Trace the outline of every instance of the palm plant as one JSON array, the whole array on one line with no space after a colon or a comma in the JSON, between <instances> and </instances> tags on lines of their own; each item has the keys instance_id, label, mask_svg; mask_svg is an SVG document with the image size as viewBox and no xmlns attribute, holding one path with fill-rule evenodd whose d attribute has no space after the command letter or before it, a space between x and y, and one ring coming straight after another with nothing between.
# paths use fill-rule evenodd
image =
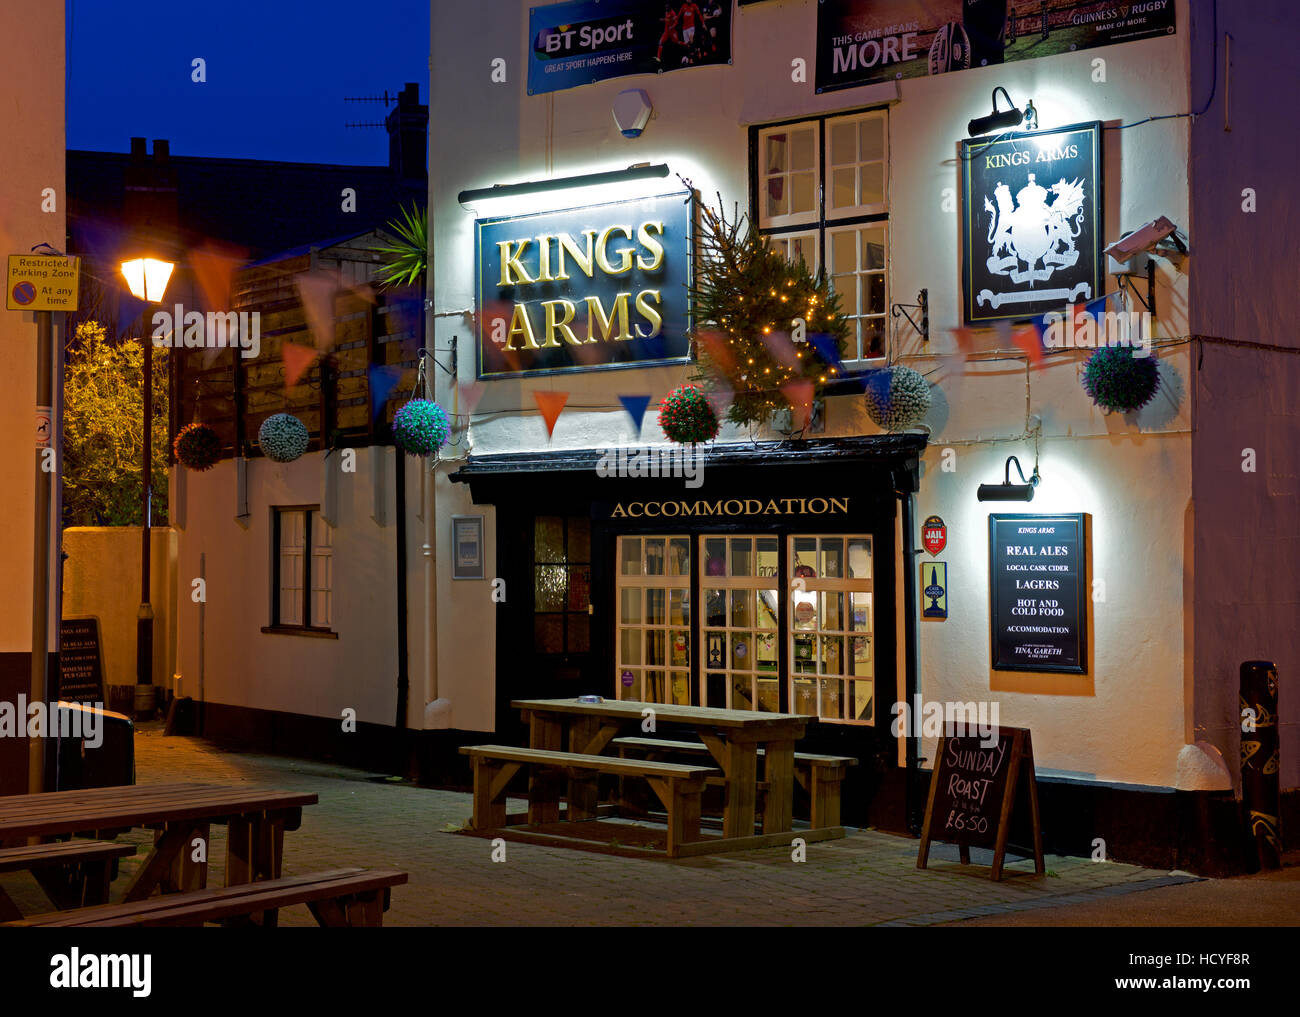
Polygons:
<instances>
[{"instance_id":1,"label":"palm plant","mask_svg":"<svg viewBox=\"0 0 1300 1017\"><path fill-rule=\"evenodd\" d=\"M377 248L378 252L388 256L387 262L380 271L378 278L385 287L396 287L422 283L427 269L428 259L428 231L427 208L413 208L409 210L402 208L402 221L391 221L387 228L398 237L397 242L389 246Z\"/></svg>"}]
</instances>

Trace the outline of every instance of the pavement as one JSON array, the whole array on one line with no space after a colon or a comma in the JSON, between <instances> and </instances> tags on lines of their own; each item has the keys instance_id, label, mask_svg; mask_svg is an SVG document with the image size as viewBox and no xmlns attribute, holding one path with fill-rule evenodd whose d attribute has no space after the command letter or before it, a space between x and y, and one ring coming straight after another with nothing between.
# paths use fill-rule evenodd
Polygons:
<instances>
[{"instance_id":1,"label":"pavement","mask_svg":"<svg viewBox=\"0 0 1300 1017\"><path fill-rule=\"evenodd\" d=\"M410 873L410 883L394 888L386 924L397 926L665 926L692 925L756 926L885 925L1300 924L1300 869L1232 880L1208 880L1126 864L1048 855L1046 876L1036 877L1030 860L1009 861L1005 880L995 884L987 876L988 852L972 851L974 866L960 866L955 846L934 845L928 870L916 870L917 840L872 830L852 831L844 839L806 845L806 861L796 862L786 846L673 861L620 857L549 846L506 843L504 861L494 861L491 841L454 832L472 813L469 794L413 786L397 778L329 763L231 751L195 737L166 737L157 723L135 729L138 783L188 781L259 785L317 794L320 802L304 809L302 827L285 836L284 873L290 875L348 866L395 867ZM47 910L43 895L26 873L0 877L24 912ZM212 827L209 885L224 883L225 827ZM152 834L139 829L126 836L142 845L139 856L122 861L115 898L140 863ZM315 924L304 906L281 911L284 926Z\"/></svg>"}]
</instances>

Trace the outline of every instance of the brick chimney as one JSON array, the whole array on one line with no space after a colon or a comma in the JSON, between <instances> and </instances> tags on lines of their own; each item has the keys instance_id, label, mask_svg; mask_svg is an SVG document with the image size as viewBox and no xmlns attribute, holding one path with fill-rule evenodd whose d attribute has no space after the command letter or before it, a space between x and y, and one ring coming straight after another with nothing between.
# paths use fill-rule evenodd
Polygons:
<instances>
[{"instance_id":1,"label":"brick chimney","mask_svg":"<svg viewBox=\"0 0 1300 1017\"><path fill-rule=\"evenodd\" d=\"M397 105L387 116L386 123L390 143L389 168L403 181L424 180L427 176L427 142L428 106L419 104L419 86L415 83L407 83L399 94Z\"/></svg>"}]
</instances>

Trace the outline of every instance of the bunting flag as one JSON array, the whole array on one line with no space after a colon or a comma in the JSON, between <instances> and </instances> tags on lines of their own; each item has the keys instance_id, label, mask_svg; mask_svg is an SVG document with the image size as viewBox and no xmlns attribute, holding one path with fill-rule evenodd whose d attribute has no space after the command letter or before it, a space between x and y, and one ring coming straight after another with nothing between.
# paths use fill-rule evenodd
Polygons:
<instances>
[{"instance_id":1,"label":"bunting flag","mask_svg":"<svg viewBox=\"0 0 1300 1017\"><path fill-rule=\"evenodd\" d=\"M330 349L334 342L334 296L338 288L338 280L333 273L317 271L295 277L295 283L307 323L317 349L324 351Z\"/></svg>"},{"instance_id":2,"label":"bunting flag","mask_svg":"<svg viewBox=\"0 0 1300 1017\"><path fill-rule=\"evenodd\" d=\"M235 268L247 259L233 253L223 252L210 242L206 242L203 246L189 253L189 263L193 270L206 308L215 311L224 311L230 309L231 284Z\"/></svg>"},{"instance_id":3,"label":"bunting flag","mask_svg":"<svg viewBox=\"0 0 1300 1017\"><path fill-rule=\"evenodd\" d=\"M645 413L651 399L651 395L619 395L619 399L627 413L632 419L637 435L640 435Z\"/></svg>"},{"instance_id":4,"label":"bunting flag","mask_svg":"<svg viewBox=\"0 0 1300 1017\"><path fill-rule=\"evenodd\" d=\"M723 332L701 330L696 332L695 337L698 343L708 354L711 360L726 374L730 376L735 365L735 357Z\"/></svg>"},{"instance_id":5,"label":"bunting flag","mask_svg":"<svg viewBox=\"0 0 1300 1017\"><path fill-rule=\"evenodd\" d=\"M959 351L967 357L975 351L976 345L973 327L967 326L958 326L951 329Z\"/></svg>"},{"instance_id":6,"label":"bunting flag","mask_svg":"<svg viewBox=\"0 0 1300 1017\"><path fill-rule=\"evenodd\" d=\"M1030 323L1016 329L1010 338L1011 344L1025 352L1032 365L1037 366L1043 359L1043 347L1042 334L1034 324Z\"/></svg>"},{"instance_id":7,"label":"bunting flag","mask_svg":"<svg viewBox=\"0 0 1300 1017\"><path fill-rule=\"evenodd\" d=\"M458 392L458 402L457 413L465 415L471 414L481 398L486 388L485 382L477 381L472 382L458 382L457 386Z\"/></svg>"},{"instance_id":8,"label":"bunting flag","mask_svg":"<svg viewBox=\"0 0 1300 1017\"><path fill-rule=\"evenodd\" d=\"M838 343L834 337L827 333L809 333L808 338L822 360L829 366L835 368L838 373L842 367Z\"/></svg>"},{"instance_id":9,"label":"bunting flag","mask_svg":"<svg viewBox=\"0 0 1300 1017\"><path fill-rule=\"evenodd\" d=\"M777 362L787 368L794 368L797 364L799 359L788 332L764 332L761 337L764 344Z\"/></svg>"},{"instance_id":10,"label":"bunting flag","mask_svg":"<svg viewBox=\"0 0 1300 1017\"><path fill-rule=\"evenodd\" d=\"M316 351L309 347L288 342L284 342L281 354L284 365L286 389L293 387L310 367L316 356Z\"/></svg>"},{"instance_id":11,"label":"bunting flag","mask_svg":"<svg viewBox=\"0 0 1300 1017\"><path fill-rule=\"evenodd\" d=\"M791 406L792 429L800 432L807 427L812 410L814 387L811 379L799 378L790 380L780 385L780 390Z\"/></svg>"},{"instance_id":12,"label":"bunting flag","mask_svg":"<svg viewBox=\"0 0 1300 1017\"><path fill-rule=\"evenodd\" d=\"M542 391L534 390L533 395L547 428L548 434L548 439L552 437L557 420L569 396L569 392Z\"/></svg>"},{"instance_id":13,"label":"bunting flag","mask_svg":"<svg viewBox=\"0 0 1300 1017\"><path fill-rule=\"evenodd\" d=\"M383 366L373 365L368 370L369 385L372 400L371 405L372 415L377 415L384 406L393 390L400 381L402 370L399 366Z\"/></svg>"}]
</instances>

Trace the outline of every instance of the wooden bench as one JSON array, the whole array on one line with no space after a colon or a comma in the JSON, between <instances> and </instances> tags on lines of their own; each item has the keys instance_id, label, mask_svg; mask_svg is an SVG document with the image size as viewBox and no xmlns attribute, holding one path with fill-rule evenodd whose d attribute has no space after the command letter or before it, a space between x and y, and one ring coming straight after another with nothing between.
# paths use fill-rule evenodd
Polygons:
<instances>
[{"instance_id":1,"label":"wooden bench","mask_svg":"<svg viewBox=\"0 0 1300 1017\"><path fill-rule=\"evenodd\" d=\"M595 781L599 773L646 779L667 812L667 856L677 858L679 845L700 840L700 798L706 780L719 774L715 767L629 760L615 757L497 745L462 746L461 753L471 757L474 774L472 829L481 831L507 827L505 790L510 781L525 764L534 768L536 777L530 789L528 824L541 824L557 813L560 794L559 776L574 782L579 789L569 794L569 821L595 820L595 813L585 803L596 799L581 786Z\"/></svg>"},{"instance_id":2,"label":"wooden bench","mask_svg":"<svg viewBox=\"0 0 1300 1017\"><path fill-rule=\"evenodd\" d=\"M109 904L35 916L6 924L16 926L72 927L146 926L200 926L207 922L231 923L264 912L263 926L277 925L277 908L305 903L321 927L381 927L383 913L389 909L391 887L408 882L407 872L350 868L312 874L160 896L125 903Z\"/></svg>"},{"instance_id":3,"label":"wooden bench","mask_svg":"<svg viewBox=\"0 0 1300 1017\"><path fill-rule=\"evenodd\" d=\"M104 903L108 898L114 863L117 859L135 854L137 849L135 845L84 839L74 839L63 842L0 848L0 873L29 870L56 908L63 909ZM0 921L11 921L22 916L4 890L0 887Z\"/></svg>"},{"instance_id":4,"label":"wooden bench","mask_svg":"<svg viewBox=\"0 0 1300 1017\"><path fill-rule=\"evenodd\" d=\"M810 827L819 829L839 826L841 821L841 786L848 767L858 764L855 758L795 752L794 757L795 777L802 788L809 793L811 801ZM620 737L612 740L611 744L617 747L621 756L629 752L643 755L680 753L701 756L711 756L709 749L703 743L638 737ZM764 791L768 785L760 780L757 788ZM766 750L758 749L758 757L763 758Z\"/></svg>"}]
</instances>

